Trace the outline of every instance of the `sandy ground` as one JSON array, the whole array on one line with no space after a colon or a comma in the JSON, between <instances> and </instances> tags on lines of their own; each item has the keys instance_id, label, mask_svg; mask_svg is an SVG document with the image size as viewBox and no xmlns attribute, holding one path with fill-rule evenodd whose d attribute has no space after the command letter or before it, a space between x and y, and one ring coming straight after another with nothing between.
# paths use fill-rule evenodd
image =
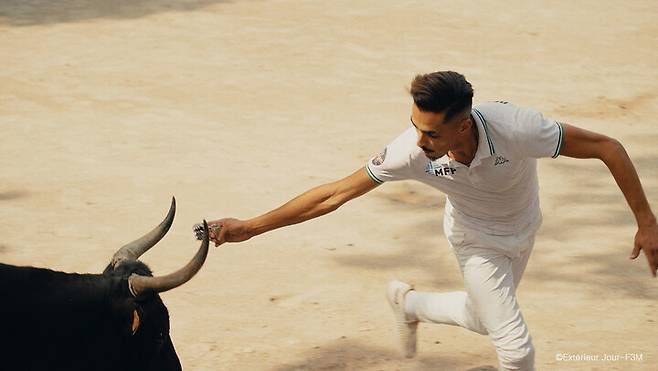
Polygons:
<instances>
[{"instance_id":1,"label":"sandy ground","mask_svg":"<svg viewBox=\"0 0 658 371\"><path fill-rule=\"evenodd\" d=\"M361 166L406 127L411 103L405 89L414 74L449 68L464 73L476 88L476 101L505 100L536 108L549 116L620 138L633 158L655 209L658 196L658 30L656 1L417 2L413 1L120 1L0 0L0 262L80 272L100 272L116 248L149 230L163 217L174 194L180 208L169 236L142 258L158 273L171 272L190 258L198 246L190 227L203 218L251 217L270 209L310 187L345 176ZM416 183L388 184L320 219L212 251L204 268L189 284L162 295L172 314L172 336L186 370L491 370L498 363L488 338L457 328L425 325L420 327L419 357L407 361L399 355L384 294L385 283L391 276L415 282L420 289L460 290L459 270L440 229L443 195ZM540 178L545 221L518 295L537 348L537 367L542 370L655 370L658 364L657 281L650 278L645 260L628 261L636 225L620 193L602 163L561 158L541 161ZM617 362L556 361L556 354L623 355ZM624 360L625 353L642 355L642 361Z\"/></svg>"}]
</instances>

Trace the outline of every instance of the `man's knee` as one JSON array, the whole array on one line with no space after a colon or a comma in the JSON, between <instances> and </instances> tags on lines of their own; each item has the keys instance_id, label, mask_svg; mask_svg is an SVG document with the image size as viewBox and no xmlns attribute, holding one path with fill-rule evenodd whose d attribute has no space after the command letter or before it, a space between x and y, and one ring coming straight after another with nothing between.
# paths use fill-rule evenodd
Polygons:
<instances>
[{"instance_id":1,"label":"man's knee","mask_svg":"<svg viewBox=\"0 0 658 371\"><path fill-rule=\"evenodd\" d=\"M497 351L500 364L501 370L509 370L532 371L534 370L535 349L529 336L527 341L514 347L506 346L497 346Z\"/></svg>"},{"instance_id":2,"label":"man's knee","mask_svg":"<svg viewBox=\"0 0 658 371\"><path fill-rule=\"evenodd\" d=\"M465 309L466 314L465 319L465 327L470 330L482 335L488 335L488 331L482 322L474 309L474 307L470 299L467 299Z\"/></svg>"},{"instance_id":3,"label":"man's knee","mask_svg":"<svg viewBox=\"0 0 658 371\"><path fill-rule=\"evenodd\" d=\"M486 328L482 323L477 316L470 316L466 318L466 328L479 334L483 335L487 335L489 334L487 329Z\"/></svg>"}]
</instances>

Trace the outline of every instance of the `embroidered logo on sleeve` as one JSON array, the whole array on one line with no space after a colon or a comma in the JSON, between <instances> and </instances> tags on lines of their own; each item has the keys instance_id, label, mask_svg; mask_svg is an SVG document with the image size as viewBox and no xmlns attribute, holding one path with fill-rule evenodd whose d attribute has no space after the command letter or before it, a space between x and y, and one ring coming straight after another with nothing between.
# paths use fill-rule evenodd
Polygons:
<instances>
[{"instance_id":1,"label":"embroidered logo on sleeve","mask_svg":"<svg viewBox=\"0 0 658 371\"><path fill-rule=\"evenodd\" d=\"M385 149L371 160L371 163L376 166L378 166L382 164L385 160L387 151L386 147Z\"/></svg>"}]
</instances>

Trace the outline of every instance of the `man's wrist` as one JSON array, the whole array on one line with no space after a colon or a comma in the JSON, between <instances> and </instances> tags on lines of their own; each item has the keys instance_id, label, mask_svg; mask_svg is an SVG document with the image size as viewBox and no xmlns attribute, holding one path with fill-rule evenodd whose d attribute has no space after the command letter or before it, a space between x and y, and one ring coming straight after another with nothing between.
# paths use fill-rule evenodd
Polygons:
<instances>
[{"instance_id":1,"label":"man's wrist","mask_svg":"<svg viewBox=\"0 0 658 371\"><path fill-rule=\"evenodd\" d=\"M245 228L250 237L253 237L267 231L267 228L255 218L254 219L250 219L245 221Z\"/></svg>"},{"instance_id":2,"label":"man's wrist","mask_svg":"<svg viewBox=\"0 0 658 371\"><path fill-rule=\"evenodd\" d=\"M650 211L642 215L638 215L637 219L638 227L641 228L646 227L655 226L657 222L656 219L655 215Z\"/></svg>"}]
</instances>

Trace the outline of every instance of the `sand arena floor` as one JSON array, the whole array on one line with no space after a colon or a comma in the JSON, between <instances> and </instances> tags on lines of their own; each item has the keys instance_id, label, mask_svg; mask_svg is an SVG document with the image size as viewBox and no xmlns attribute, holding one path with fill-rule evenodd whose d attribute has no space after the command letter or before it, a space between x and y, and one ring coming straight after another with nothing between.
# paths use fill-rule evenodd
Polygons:
<instances>
[{"instance_id":1,"label":"sand arena floor","mask_svg":"<svg viewBox=\"0 0 658 371\"><path fill-rule=\"evenodd\" d=\"M165 215L171 195L178 197L178 216L168 236L142 259L158 273L172 272L191 257L199 244L192 238L191 226L203 218L251 217L269 210L310 187L345 176L361 166L408 125L410 102L405 89L416 73L447 69L463 72L476 89L476 102L501 99L536 108L549 116L619 138L633 158L655 210L658 197L658 7L655 1L513 1L509 2L331 1L76 1L0 0L0 262L80 272L100 272L116 248L151 228ZM391 315L384 298L385 283L391 276L407 280L426 290L461 290L461 277L440 228L443 195L415 183L388 184L323 218L212 251L204 268L191 282L162 296L171 311L172 337L186 370L491 370L498 362L488 339L455 327L421 326L418 358L406 361L398 354ZM636 226L623 198L602 162L561 159L539 161L544 222L518 296L537 348L537 367L541 370L651 370L656 368L658 281L650 278L645 260L628 261ZM559 362L555 354L643 354L643 361Z\"/></svg>"}]
</instances>

